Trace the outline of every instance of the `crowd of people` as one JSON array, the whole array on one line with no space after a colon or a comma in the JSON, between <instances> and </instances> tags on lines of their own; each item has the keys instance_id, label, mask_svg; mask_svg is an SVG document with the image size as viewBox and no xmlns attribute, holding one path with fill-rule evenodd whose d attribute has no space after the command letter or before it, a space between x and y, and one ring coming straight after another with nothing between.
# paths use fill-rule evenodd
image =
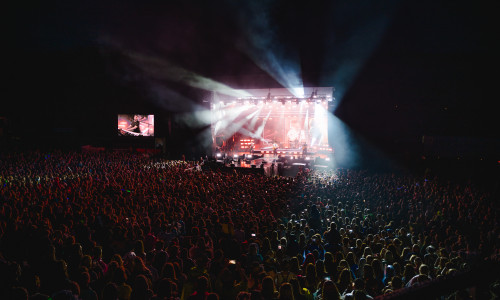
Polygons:
<instances>
[{"instance_id":1,"label":"crowd of people","mask_svg":"<svg viewBox=\"0 0 500 300\"><path fill-rule=\"evenodd\" d=\"M479 189L472 183L460 184L406 174L378 174L365 171L335 169L326 171L302 170L294 178L200 169L199 162L171 161L130 153L27 152L0 155L0 299L7 299L256 299L365 299L383 297L468 271L485 261L495 264L499 261L499 208L492 190ZM456 299L498 299L499 285L493 276L491 286L480 288L472 283L440 297Z\"/></svg>"}]
</instances>

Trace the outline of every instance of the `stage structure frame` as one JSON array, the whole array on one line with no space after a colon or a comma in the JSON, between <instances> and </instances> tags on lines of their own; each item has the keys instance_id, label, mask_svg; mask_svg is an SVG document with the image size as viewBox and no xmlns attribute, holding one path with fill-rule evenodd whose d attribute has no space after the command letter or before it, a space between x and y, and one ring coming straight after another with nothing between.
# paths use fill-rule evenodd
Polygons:
<instances>
[{"instance_id":1,"label":"stage structure frame","mask_svg":"<svg viewBox=\"0 0 500 300\"><path fill-rule=\"evenodd\" d=\"M334 87L307 87L298 89L278 88L219 91L214 91L210 100L211 116L211 127L213 152L238 153L251 153L255 151L264 154L284 154L288 153L306 155L333 152L328 140L328 114L332 111L335 104Z\"/></svg>"}]
</instances>

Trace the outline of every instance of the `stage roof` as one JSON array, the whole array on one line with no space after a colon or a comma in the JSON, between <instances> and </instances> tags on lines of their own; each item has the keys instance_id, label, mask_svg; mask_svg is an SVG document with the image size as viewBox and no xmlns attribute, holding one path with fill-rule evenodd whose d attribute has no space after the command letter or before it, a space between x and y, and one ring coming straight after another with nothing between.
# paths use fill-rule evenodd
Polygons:
<instances>
[{"instance_id":1,"label":"stage roof","mask_svg":"<svg viewBox=\"0 0 500 300\"><path fill-rule=\"evenodd\" d=\"M221 90L213 92L212 102L225 101L248 100L254 99L269 100L278 100L285 99L289 100L296 99L321 99L330 101L334 101L333 91L334 93L334 87L301 87L299 88L278 88L256 89L234 90Z\"/></svg>"}]
</instances>

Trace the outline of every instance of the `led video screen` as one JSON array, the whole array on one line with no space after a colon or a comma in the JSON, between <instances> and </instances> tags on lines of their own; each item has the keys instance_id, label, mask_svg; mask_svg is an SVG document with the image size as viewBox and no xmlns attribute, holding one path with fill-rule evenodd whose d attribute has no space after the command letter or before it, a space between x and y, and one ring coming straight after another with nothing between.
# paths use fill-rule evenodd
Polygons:
<instances>
[{"instance_id":1,"label":"led video screen","mask_svg":"<svg viewBox=\"0 0 500 300\"><path fill-rule=\"evenodd\" d=\"M154 115L132 114L118 114L118 136L144 136L142 137L154 136Z\"/></svg>"}]
</instances>

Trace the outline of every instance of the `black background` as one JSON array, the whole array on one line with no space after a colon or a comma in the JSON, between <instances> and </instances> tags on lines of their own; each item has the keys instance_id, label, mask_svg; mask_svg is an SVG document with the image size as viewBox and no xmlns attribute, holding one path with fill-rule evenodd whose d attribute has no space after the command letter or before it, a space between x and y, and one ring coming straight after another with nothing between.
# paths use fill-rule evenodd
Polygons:
<instances>
[{"instance_id":1,"label":"black background","mask_svg":"<svg viewBox=\"0 0 500 300\"><path fill-rule=\"evenodd\" d=\"M13 2L6 6L6 22L3 46L5 75L0 115L9 118L8 135L22 138L42 138L51 142L63 140L67 143L109 145L115 135L117 113L155 113L156 135L166 137L181 151L200 152L199 141L206 137L206 126L190 126L177 117L195 108L184 103L186 98L202 107L209 92L185 84L181 81L152 76L130 61L129 51L164 59L184 69L236 88L256 88L281 87L280 83L265 71L241 48L252 44L252 33L267 32L266 46L279 46L286 58L289 49L301 69L301 77L305 86L342 86L339 75L333 76L336 66L362 60L342 95L335 113L356 135L387 153L420 156L422 151L419 145L422 136L448 136L469 137L498 142L499 134L496 87L498 67L498 1L473 3L430 1L389 1L377 4L372 1L351 1L347 2L315 1L282 1L121 1L101 3L95 1L71 1L27 3ZM370 26L381 20L386 25L379 31ZM264 14L267 22L259 23Z\"/></svg>"}]
</instances>

